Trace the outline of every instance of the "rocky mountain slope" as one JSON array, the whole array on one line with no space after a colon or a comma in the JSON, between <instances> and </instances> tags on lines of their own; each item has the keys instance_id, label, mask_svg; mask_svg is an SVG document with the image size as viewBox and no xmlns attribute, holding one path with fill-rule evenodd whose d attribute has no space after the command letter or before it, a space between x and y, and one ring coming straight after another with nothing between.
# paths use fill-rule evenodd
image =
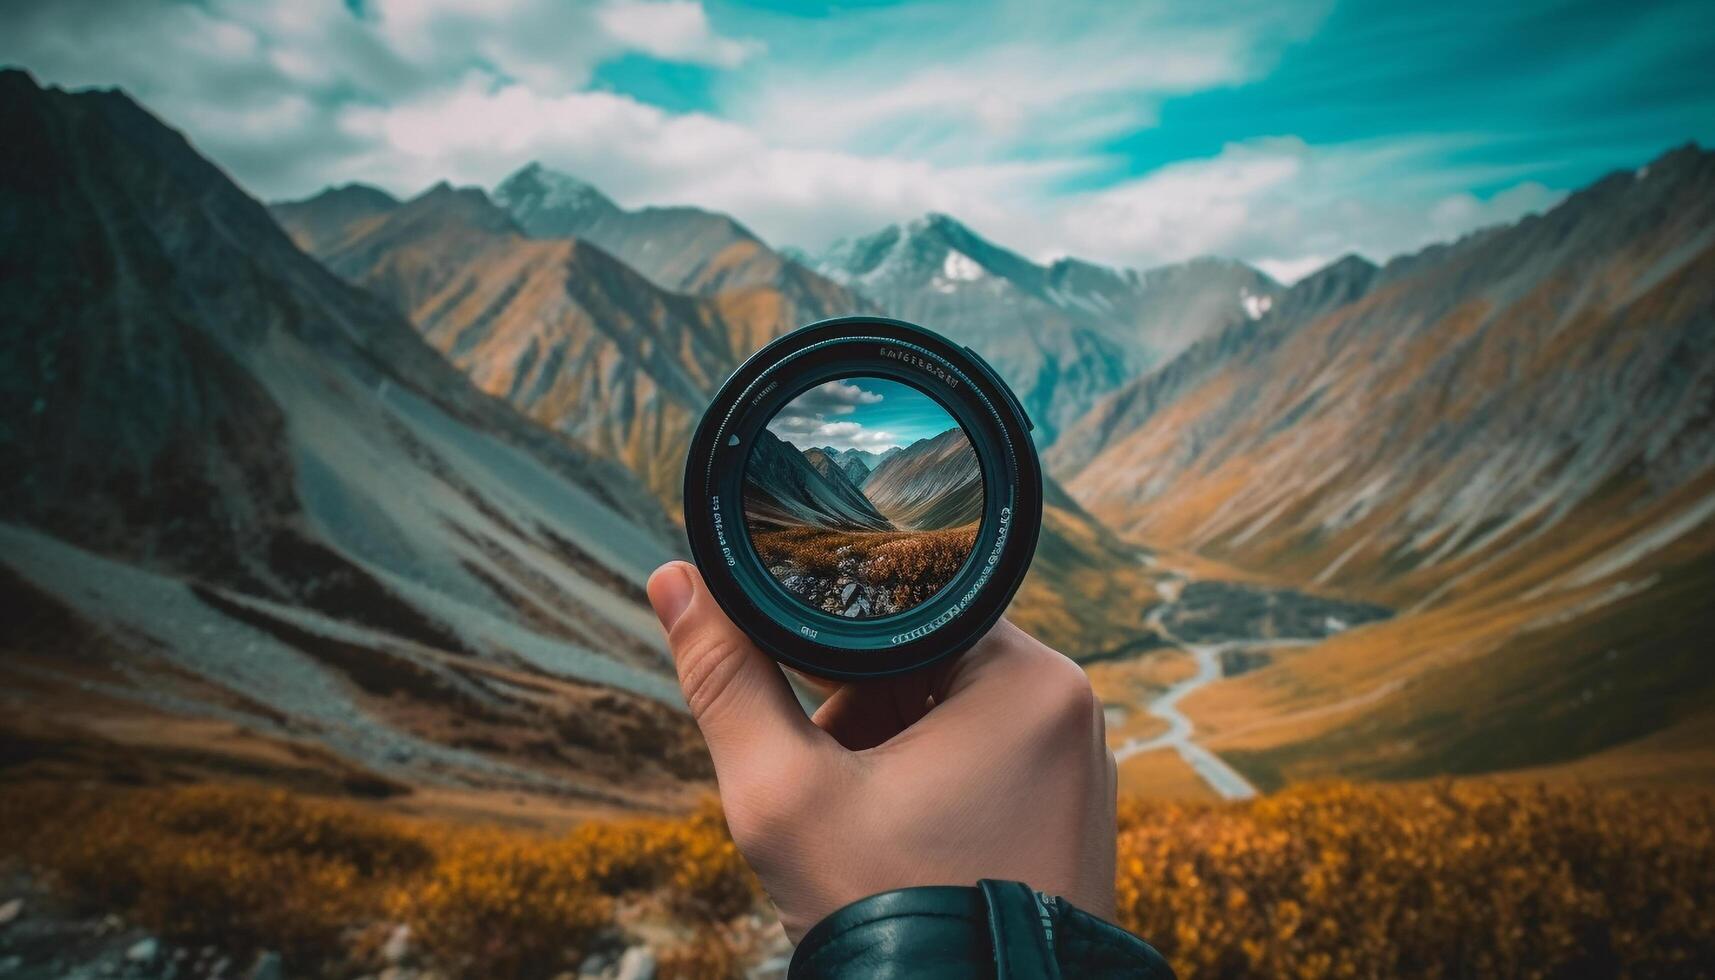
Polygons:
<instances>
[{"instance_id":1,"label":"rocky mountain slope","mask_svg":"<svg viewBox=\"0 0 1715 980\"><path fill-rule=\"evenodd\" d=\"M1102 396L1201 336L1253 318L1267 308L1279 286L1244 264L1206 259L1145 273L1115 270L1068 258L1043 267L990 242L949 216L933 214L862 237L837 242L814 261L819 271L878 303L885 312L928 326L976 349L1011 384L1036 424L1038 441L1046 446Z\"/></svg>"},{"instance_id":2,"label":"rocky mountain slope","mask_svg":"<svg viewBox=\"0 0 1715 980\"><path fill-rule=\"evenodd\" d=\"M1201 700L1215 729L1244 730L1227 744L1277 775L1335 771L1394 774L1507 767L1572 757L1688 719L1691 698L1715 679L1689 636L1708 621L1708 603L1688 603L1688 583L1707 580L1715 529L1715 155L1686 146L1635 170L1611 174L1547 212L1377 267L1348 259L1293 287L1261 318L1195 344L1174 362L1112 394L1049 453L1050 468L1094 514L1137 539L1180 546L1283 578L1415 610L1418 614L1341 639ZM1271 713L1297 719L1258 726Z\"/></svg>"},{"instance_id":3,"label":"rocky mountain slope","mask_svg":"<svg viewBox=\"0 0 1715 980\"><path fill-rule=\"evenodd\" d=\"M1685 148L1641 170L1612 175L1545 214L1373 269L1348 261L1303 281L1256 327L1221 337L1112 397L1049 455L1053 470L1092 511L1133 533L1300 574L1341 587L1409 598L1578 526L1579 513L1604 513L1616 494L1636 495L1628 511L1658 503L1698 480L1715 462L1715 431L1706 425L1715 370L1707 263L1715 259L1715 155Z\"/></svg>"},{"instance_id":4,"label":"rocky mountain slope","mask_svg":"<svg viewBox=\"0 0 1715 980\"><path fill-rule=\"evenodd\" d=\"M335 188L331 187L309 199L277 205L272 209L278 222L288 230L293 243L309 254L324 254L343 247L347 238L364 230L373 222L398 208L401 202L384 191L367 185L352 183Z\"/></svg>"},{"instance_id":5,"label":"rocky mountain slope","mask_svg":"<svg viewBox=\"0 0 1715 980\"><path fill-rule=\"evenodd\" d=\"M832 447L823 447L823 451L830 454L844 468L849 468L857 464L861 464L866 474L872 471L889 457L900 451L900 447L892 447L881 452L852 448L837 451ZM855 484L861 486L861 481L854 480Z\"/></svg>"},{"instance_id":6,"label":"rocky mountain slope","mask_svg":"<svg viewBox=\"0 0 1715 980\"><path fill-rule=\"evenodd\" d=\"M859 484L848 477L844 468L840 466L832 455L819 447L801 451L805 459L824 479L839 482L856 490Z\"/></svg>"},{"instance_id":7,"label":"rocky mountain slope","mask_svg":"<svg viewBox=\"0 0 1715 980\"><path fill-rule=\"evenodd\" d=\"M841 471L852 485L861 488L872 472L864 460L860 457L849 457L842 463L836 462Z\"/></svg>"},{"instance_id":8,"label":"rocky mountain slope","mask_svg":"<svg viewBox=\"0 0 1715 980\"><path fill-rule=\"evenodd\" d=\"M479 190L440 185L350 234L319 256L334 272L373 291L407 314L426 338L489 393L507 399L522 412L636 473L676 512L689 435L706 400L755 344L770 338L777 326L728 310L723 302L663 291L601 248L579 240L530 238ZM304 229L311 209L275 206L276 216L297 214L287 228Z\"/></svg>"},{"instance_id":9,"label":"rocky mountain slope","mask_svg":"<svg viewBox=\"0 0 1715 980\"><path fill-rule=\"evenodd\" d=\"M776 251L730 216L685 206L623 209L595 187L573 177L531 162L494 188L494 200L509 212L527 234L540 238L579 238L600 246L664 289L706 297L757 286L778 297L791 328L828 317L874 311L845 288Z\"/></svg>"},{"instance_id":10,"label":"rocky mountain slope","mask_svg":"<svg viewBox=\"0 0 1715 980\"><path fill-rule=\"evenodd\" d=\"M499 210L479 190L439 187L380 217L366 216L320 257L343 276L387 297L484 390L506 398L532 417L637 472L659 499L677 513L687 441L709 393L749 352L796 323L780 318L792 305L771 286L746 286L702 297L664 291L603 250L578 239L528 238L512 215ZM1065 512L1045 523L1044 535L1068 560L1042 564L1025 588L1016 615L1074 657L1105 649L1144 628L1135 602L1090 603L1091 596L1112 594L1147 578L1132 547L1117 543L1086 514ZM273 211L295 235L306 235L313 210L275 204ZM880 460L864 456L872 470Z\"/></svg>"},{"instance_id":11,"label":"rocky mountain slope","mask_svg":"<svg viewBox=\"0 0 1715 980\"><path fill-rule=\"evenodd\" d=\"M641 590L646 574L676 550L674 526L625 469L580 451L477 390L385 303L344 283L295 248L266 211L172 131L121 93L42 90L24 72L0 72L0 116L11 150L0 158L0 300L6 308L0 431L0 585L10 611L0 642L9 743L57 747L20 756L37 764L80 765L144 747L167 774L218 770L376 793L422 784L444 794L490 788L595 806L676 800L705 764Z\"/></svg>"},{"instance_id":12,"label":"rocky mountain slope","mask_svg":"<svg viewBox=\"0 0 1715 980\"><path fill-rule=\"evenodd\" d=\"M745 516L752 527L807 526L847 530L894 530L893 526L820 450L801 451L764 429L759 431L745 470Z\"/></svg>"},{"instance_id":13,"label":"rocky mountain slope","mask_svg":"<svg viewBox=\"0 0 1715 980\"><path fill-rule=\"evenodd\" d=\"M955 527L981 520L984 501L984 485L976 453L962 429L955 428L905 447L882 462L863 484L863 492L879 511L901 529L926 530Z\"/></svg>"}]
</instances>

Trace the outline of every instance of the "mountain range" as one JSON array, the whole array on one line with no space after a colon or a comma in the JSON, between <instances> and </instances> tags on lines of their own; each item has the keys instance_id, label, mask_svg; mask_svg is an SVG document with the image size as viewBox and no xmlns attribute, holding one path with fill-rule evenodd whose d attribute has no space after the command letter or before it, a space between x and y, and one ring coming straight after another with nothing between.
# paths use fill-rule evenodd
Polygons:
<instances>
[{"instance_id":1,"label":"mountain range","mask_svg":"<svg viewBox=\"0 0 1715 980\"><path fill-rule=\"evenodd\" d=\"M770 246L732 217L688 207L626 209L587 184L532 163L489 192L441 184L407 200L358 184L264 209L165 125L118 91L69 94L0 72L0 111L13 151L0 158L0 296L7 308L0 422L0 582L17 614L4 626L9 739L77 772L144 754L168 776L220 770L345 791L514 792L571 806L677 806L706 785L707 763L680 703L641 584L651 567L683 550L677 518L686 441L711 392L751 352L780 333L822 316L870 310L920 321L972 347L1009 380L1034 418L1047 467L1043 537L1010 617L1073 657L1151 671L1169 630L1221 638L1233 623L1261 623L1267 656L1216 659L1226 676L1178 702L1203 743L1261 787L1333 774L1392 778L1529 769L1616 780L1715 778L1707 639L1715 623L1715 156L1690 145L1596 182L1546 212L1379 264L1349 255L1286 288L1240 262L1208 258L1141 272L1067 259L1039 264L934 214L808 254ZM946 435L882 456L758 440L767 511L855 528L950 527L981 513L981 477ZM1272 596L1282 585L1324 593L1365 612L1363 627ZM1304 643L1269 632L1288 620L1306 628Z\"/></svg>"},{"instance_id":2,"label":"mountain range","mask_svg":"<svg viewBox=\"0 0 1715 980\"><path fill-rule=\"evenodd\" d=\"M822 450L801 451L763 428L758 433L745 469L745 517L752 528L809 526L845 530L894 530L893 526Z\"/></svg>"},{"instance_id":3,"label":"mountain range","mask_svg":"<svg viewBox=\"0 0 1715 980\"><path fill-rule=\"evenodd\" d=\"M807 322L871 308L850 292L774 252L728 216L687 208L653 208L626 212L591 186L532 164L501 183L492 199L480 189L439 185L403 204L374 188L352 185L272 207L276 218L299 243L337 273L395 303L431 342L489 393L506 398L527 415L636 472L666 505L677 511L690 430L714 389L753 349Z\"/></svg>"},{"instance_id":4,"label":"mountain range","mask_svg":"<svg viewBox=\"0 0 1715 980\"><path fill-rule=\"evenodd\" d=\"M689 433L707 399L753 343L770 338L786 323L759 324L713 300L663 290L600 248L574 239L532 239L480 190L440 185L409 201L358 217L340 233L328 229L343 215L361 212L346 205L350 190L330 191L302 203L275 206L275 215L300 241L325 243L316 254L331 270L390 302L414 322L425 338L485 390L588 449L637 473L663 502L676 509Z\"/></svg>"},{"instance_id":5,"label":"mountain range","mask_svg":"<svg viewBox=\"0 0 1715 980\"><path fill-rule=\"evenodd\" d=\"M46 766L119 758L142 747L164 772L251 772L290 782L384 793L415 783L455 791L503 789L588 805L656 805L681 798L707 770L641 588L653 565L680 552L678 531L632 473L556 437L475 388L381 298L345 283L295 247L267 211L157 119L119 92L41 90L25 72L0 71L0 113L11 150L0 158L0 298L6 305L0 507L0 582L6 593L7 741Z\"/></svg>"},{"instance_id":6,"label":"mountain range","mask_svg":"<svg viewBox=\"0 0 1715 980\"><path fill-rule=\"evenodd\" d=\"M1700 636L1715 627L1715 606L1687 599L1715 581L1715 157L1690 145L1594 183L1548 211L1378 266L1349 257L1293 286L1261 317L1204 338L1167 365L1116 390L1064 434L1047 456L1050 469L1095 516L1133 538L1184 549L1275 577L1413 610L1413 615L1331 642L1252 679L1242 678L1189 702L1246 731L1221 746L1275 781L1333 771L1401 775L1516 767L1600 753L1632 740L1706 726L1714 677ZM1316 721L1259 725L1258 714L1315 713Z\"/></svg>"},{"instance_id":7,"label":"mountain range","mask_svg":"<svg viewBox=\"0 0 1715 980\"><path fill-rule=\"evenodd\" d=\"M532 237L522 223L545 235L571 211L608 215L604 222L630 222L579 181L534 165L506 180L510 213L479 189L438 186L407 202L387 204L383 191L333 188L304 201L274 204L271 211L296 242L322 246L312 254L345 279L381 296L410 318L424 337L489 393L506 399L525 414L638 475L670 513L678 514L688 439L713 389L749 354L775 336L821 315L870 309L869 301L849 293L848 307L799 308L789 297L796 277L817 275L794 262L786 280L742 285L705 295L670 291L585 239ZM1072 591L1056 577L1042 576L1024 591L1055 625L1041 624L1047 637L1073 651L1105 649L1137 629L1137 614L1121 605L1087 606L1088 586ZM1066 511L1045 523L1044 535L1071 534L1062 544L1117 589L1143 581L1133 546L1112 542L1110 532L1087 529L1088 515ZM743 227L727 217L681 208L629 212L645 223L683 221L694 228ZM768 260L747 265L752 273L778 265ZM563 188L555 195L530 190L551 185ZM716 280L691 278L711 289Z\"/></svg>"},{"instance_id":8,"label":"mountain range","mask_svg":"<svg viewBox=\"0 0 1715 980\"><path fill-rule=\"evenodd\" d=\"M901 447L894 447L878 452L854 448L840 450L830 447L822 447L822 451L834 459L855 485L861 487L872 471L889 457L901 451Z\"/></svg>"},{"instance_id":9,"label":"mountain range","mask_svg":"<svg viewBox=\"0 0 1715 980\"><path fill-rule=\"evenodd\" d=\"M1117 270L1070 258L1042 266L987 240L948 215L933 214L865 236L838 241L810 261L819 272L869 298L893 315L928 325L977 351L1011 384L1034 423L1039 444L1048 445L1099 398L1202 337L1255 318L1268 308L1281 287L1262 273L1240 262L1206 259L1144 272Z\"/></svg>"},{"instance_id":10,"label":"mountain range","mask_svg":"<svg viewBox=\"0 0 1715 980\"><path fill-rule=\"evenodd\" d=\"M509 212L526 233L537 238L576 238L600 246L665 290L707 297L758 288L779 307L785 330L832 316L874 311L873 307L845 289L773 249L732 217L692 207L649 207L626 211L592 185L532 162L495 187L494 200Z\"/></svg>"},{"instance_id":11,"label":"mountain range","mask_svg":"<svg viewBox=\"0 0 1715 980\"><path fill-rule=\"evenodd\" d=\"M984 484L976 452L962 430L956 426L933 437L917 441L886 457L861 485L864 495L897 527L913 530L932 530L969 524L981 520L984 503Z\"/></svg>"}]
</instances>

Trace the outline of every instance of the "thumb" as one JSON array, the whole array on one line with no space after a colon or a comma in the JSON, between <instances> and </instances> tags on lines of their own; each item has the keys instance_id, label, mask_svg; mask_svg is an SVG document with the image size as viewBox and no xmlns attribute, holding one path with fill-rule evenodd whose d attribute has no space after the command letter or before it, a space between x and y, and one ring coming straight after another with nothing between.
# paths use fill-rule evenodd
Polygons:
<instances>
[{"instance_id":1,"label":"thumb","mask_svg":"<svg viewBox=\"0 0 1715 980\"><path fill-rule=\"evenodd\" d=\"M712 597L695 566L677 560L659 567L648 580L647 593L666 633L686 703L705 738L719 774L726 778L757 762L757 755L767 754L776 766L779 751L807 747L817 731L804 713L779 667L734 626Z\"/></svg>"}]
</instances>

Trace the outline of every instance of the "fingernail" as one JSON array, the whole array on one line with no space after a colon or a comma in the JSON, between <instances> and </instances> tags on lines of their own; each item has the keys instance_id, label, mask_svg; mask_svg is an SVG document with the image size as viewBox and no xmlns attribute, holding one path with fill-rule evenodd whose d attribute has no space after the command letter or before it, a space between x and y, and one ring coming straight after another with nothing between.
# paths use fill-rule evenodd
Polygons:
<instances>
[{"instance_id":1,"label":"fingernail","mask_svg":"<svg viewBox=\"0 0 1715 980\"><path fill-rule=\"evenodd\" d=\"M684 563L674 562L665 565L655 571L647 583L647 592L653 607L664 629L670 631L688 607L693 597L694 587Z\"/></svg>"}]
</instances>

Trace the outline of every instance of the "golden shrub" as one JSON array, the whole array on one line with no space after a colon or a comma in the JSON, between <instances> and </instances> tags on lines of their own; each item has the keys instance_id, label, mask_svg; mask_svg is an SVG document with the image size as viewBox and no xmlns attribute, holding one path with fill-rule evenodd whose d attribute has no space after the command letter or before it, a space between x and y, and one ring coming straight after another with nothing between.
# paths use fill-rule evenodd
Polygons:
<instances>
[{"instance_id":1,"label":"golden shrub","mask_svg":"<svg viewBox=\"0 0 1715 980\"><path fill-rule=\"evenodd\" d=\"M561 841L496 831L449 834L431 873L423 881L396 893L393 904L398 916L411 924L413 933L437 961L456 975L476 977L545 976L576 966L590 940L612 920L612 899L599 893L589 867L580 860L581 852Z\"/></svg>"},{"instance_id":2,"label":"golden shrub","mask_svg":"<svg viewBox=\"0 0 1715 980\"><path fill-rule=\"evenodd\" d=\"M1117 878L1119 920L1162 950L1182 977L1695 977L1715 974L1715 795L1699 792L1627 792L1467 782L1401 786L1314 785L1239 805L1122 801ZM590 822L559 836L395 818L354 806L262 791L200 787L101 792L0 788L0 852L36 864L91 910L119 912L173 939L285 951L293 975L353 973L340 963L365 960L359 937L401 920L442 973L495 978L545 976L575 966L594 936L616 927L616 904L635 900L672 918L685 941L659 951L666 979L734 976L740 965L722 924L756 907L760 893L712 803L687 817Z\"/></svg>"},{"instance_id":3,"label":"golden shrub","mask_svg":"<svg viewBox=\"0 0 1715 980\"><path fill-rule=\"evenodd\" d=\"M307 960L337 956L346 930L379 900L388 880L426 866L431 853L393 821L353 807L330 803L314 803L280 792L234 791L210 787L190 787L169 791L140 791L91 795L52 791L8 800L3 822L17 831L18 852L53 871L76 899L96 911L122 910L147 927L183 941L217 943L239 950L268 946Z\"/></svg>"},{"instance_id":4,"label":"golden shrub","mask_svg":"<svg viewBox=\"0 0 1715 980\"><path fill-rule=\"evenodd\" d=\"M896 603L905 607L933 596L955 576L974 547L979 522L957 527L928 531L842 531L805 527L763 531L754 535L752 541L764 565L792 564L805 574L832 579L848 570L863 583L889 588Z\"/></svg>"},{"instance_id":5,"label":"golden shrub","mask_svg":"<svg viewBox=\"0 0 1715 980\"><path fill-rule=\"evenodd\" d=\"M692 941L663 950L658 961L656 974L657 980L727 980L745 975L741 963L729 944L719 936L705 930L698 933Z\"/></svg>"},{"instance_id":6,"label":"golden shrub","mask_svg":"<svg viewBox=\"0 0 1715 980\"><path fill-rule=\"evenodd\" d=\"M1118 883L1121 923L1158 946L1183 978L1218 976L1369 977L1442 977L1709 976L1715 965L1715 798L1703 793L1603 792L1470 781L1423 786L1360 787L1339 783L1302 787L1242 805L1122 804Z\"/></svg>"},{"instance_id":7,"label":"golden shrub","mask_svg":"<svg viewBox=\"0 0 1715 980\"><path fill-rule=\"evenodd\" d=\"M595 935L613 926L615 898L648 894L702 938L679 952L682 976L709 976L732 955L705 931L710 924L755 909L761 891L731 842L718 806L712 803L685 817L589 822L561 836L396 818L342 803L249 788L195 786L166 789L82 791L53 787L0 789L0 823L10 831L0 850L44 869L75 899L90 910L119 912L172 940L214 944L236 951L281 949L295 973L333 972L375 924L402 920L444 973L474 977L536 977L575 967Z\"/></svg>"}]
</instances>

